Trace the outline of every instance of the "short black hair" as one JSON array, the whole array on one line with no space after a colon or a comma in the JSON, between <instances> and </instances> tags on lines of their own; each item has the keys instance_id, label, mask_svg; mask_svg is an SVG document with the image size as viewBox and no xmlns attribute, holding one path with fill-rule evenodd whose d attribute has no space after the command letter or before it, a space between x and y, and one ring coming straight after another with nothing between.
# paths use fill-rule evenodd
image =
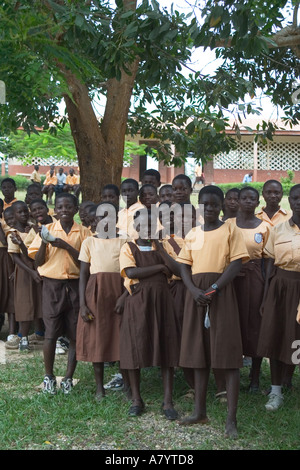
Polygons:
<instances>
[{"instance_id":1,"label":"short black hair","mask_svg":"<svg viewBox=\"0 0 300 470\"><path fill-rule=\"evenodd\" d=\"M145 188L149 188L153 189L157 196L157 188L151 184L150 183L148 184L149 183L142 185L140 189L139 190L139 195L141 198L141 194L142 195Z\"/></svg>"},{"instance_id":2,"label":"short black hair","mask_svg":"<svg viewBox=\"0 0 300 470\"><path fill-rule=\"evenodd\" d=\"M113 190L118 198L120 195L120 191L118 187L119 186L117 186L113 184L108 184L103 187L102 192L107 189L109 190Z\"/></svg>"},{"instance_id":3,"label":"short black hair","mask_svg":"<svg viewBox=\"0 0 300 470\"><path fill-rule=\"evenodd\" d=\"M48 209L48 207L46 201L40 198L37 198L35 199L29 203L29 207L31 207L33 204L38 203L42 204L43 205Z\"/></svg>"},{"instance_id":4,"label":"short black hair","mask_svg":"<svg viewBox=\"0 0 300 470\"><path fill-rule=\"evenodd\" d=\"M143 180L144 176L150 175L148 176L154 176L159 184L161 181L161 177L160 172L154 169L148 169L144 171L142 178Z\"/></svg>"},{"instance_id":5,"label":"short black hair","mask_svg":"<svg viewBox=\"0 0 300 470\"><path fill-rule=\"evenodd\" d=\"M224 194L222 190L218 186L212 185L207 185L209 186L204 186L200 191L198 197L198 203L200 203L200 201L201 197L205 194L213 194L217 196L220 200L223 205L224 198Z\"/></svg>"},{"instance_id":6,"label":"short black hair","mask_svg":"<svg viewBox=\"0 0 300 470\"><path fill-rule=\"evenodd\" d=\"M139 186L138 181L132 178L128 178L124 180L123 180L121 184L121 188L124 184L130 184L134 185L137 191L139 190Z\"/></svg>"},{"instance_id":7,"label":"short black hair","mask_svg":"<svg viewBox=\"0 0 300 470\"><path fill-rule=\"evenodd\" d=\"M166 184L162 186L161 186L159 190L159 194L161 194L161 192L163 189L167 189L168 188L172 190L172 185L170 184Z\"/></svg>"},{"instance_id":8,"label":"short black hair","mask_svg":"<svg viewBox=\"0 0 300 470\"><path fill-rule=\"evenodd\" d=\"M38 183L33 183L29 185L28 186L26 190L27 194L29 190L32 189L36 188L37 189L40 191L42 190L41 185Z\"/></svg>"},{"instance_id":9,"label":"short black hair","mask_svg":"<svg viewBox=\"0 0 300 470\"><path fill-rule=\"evenodd\" d=\"M292 193L296 190L300 189L300 184L295 184L297 185L292 186L289 192L289 196L291 196Z\"/></svg>"},{"instance_id":10,"label":"short black hair","mask_svg":"<svg viewBox=\"0 0 300 470\"><path fill-rule=\"evenodd\" d=\"M76 208L78 209L78 198L74 195L70 193L65 192L67 193L62 192L57 195L55 199L55 206L59 199L66 198L71 200Z\"/></svg>"},{"instance_id":11,"label":"short black hair","mask_svg":"<svg viewBox=\"0 0 300 470\"><path fill-rule=\"evenodd\" d=\"M236 193L239 197L240 191L240 189L236 188L232 188L230 189L226 192L225 197L226 199L226 196L230 194L232 192Z\"/></svg>"},{"instance_id":12,"label":"short black hair","mask_svg":"<svg viewBox=\"0 0 300 470\"><path fill-rule=\"evenodd\" d=\"M175 180L180 180L180 179L185 181L188 185L190 187L192 187L192 183L191 179L186 175L184 174L181 174L177 175L173 178L172 183L173 184Z\"/></svg>"},{"instance_id":13,"label":"short black hair","mask_svg":"<svg viewBox=\"0 0 300 470\"><path fill-rule=\"evenodd\" d=\"M25 205L27 209L27 203L26 205L25 201L18 200L14 202L11 206L13 209L14 210L16 206L21 205Z\"/></svg>"},{"instance_id":14,"label":"short black hair","mask_svg":"<svg viewBox=\"0 0 300 470\"><path fill-rule=\"evenodd\" d=\"M262 190L263 192L264 190L265 189L267 185L275 183L279 185L281 187L281 191L283 189L282 186L281 182L277 180L273 179L269 179L271 180L267 180L264 184Z\"/></svg>"},{"instance_id":15,"label":"short black hair","mask_svg":"<svg viewBox=\"0 0 300 470\"><path fill-rule=\"evenodd\" d=\"M1 181L1 188L3 184L6 183L11 183L15 188L16 190L17 188L16 183L14 179L9 177L5 178Z\"/></svg>"},{"instance_id":16,"label":"short black hair","mask_svg":"<svg viewBox=\"0 0 300 470\"><path fill-rule=\"evenodd\" d=\"M249 190L255 193L257 197L258 201L260 197L260 195L257 189L253 187L249 186L245 186L247 187L243 187L240 191L240 196L238 197L240 197L242 193L248 190Z\"/></svg>"}]
</instances>

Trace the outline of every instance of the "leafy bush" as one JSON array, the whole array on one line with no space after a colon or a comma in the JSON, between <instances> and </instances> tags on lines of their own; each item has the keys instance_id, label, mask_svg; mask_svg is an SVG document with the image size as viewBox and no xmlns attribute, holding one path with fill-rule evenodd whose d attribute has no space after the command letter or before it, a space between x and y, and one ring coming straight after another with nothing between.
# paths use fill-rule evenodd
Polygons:
<instances>
[{"instance_id":1,"label":"leafy bush","mask_svg":"<svg viewBox=\"0 0 300 470\"><path fill-rule=\"evenodd\" d=\"M243 187L250 186L256 189L259 193L260 194L262 194L262 190L264 183L265 182L254 182L252 183L232 183L218 184L217 186L221 188L223 190L224 194L230 189L235 188L242 189ZM288 196L291 188L294 184L294 183L289 180L288 182L284 181L285 182L280 182L282 183L283 191L283 195ZM282 178L282 180L285 180L289 178L287 178Z\"/></svg>"}]
</instances>

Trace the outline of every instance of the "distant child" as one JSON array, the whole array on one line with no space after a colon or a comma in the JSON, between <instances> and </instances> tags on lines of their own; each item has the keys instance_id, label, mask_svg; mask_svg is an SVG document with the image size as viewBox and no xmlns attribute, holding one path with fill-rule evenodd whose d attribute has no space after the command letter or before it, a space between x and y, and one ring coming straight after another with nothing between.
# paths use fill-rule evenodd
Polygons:
<instances>
[{"instance_id":1,"label":"distant child","mask_svg":"<svg viewBox=\"0 0 300 470\"><path fill-rule=\"evenodd\" d=\"M77 330L76 353L77 360L93 363L96 385L96 398L99 402L105 395L105 391L103 383L104 369L104 362L115 362L120 360L119 332L121 316L116 313L115 309L117 300L124 292L123 280L120 274L119 256L121 248L126 241L126 237L119 237L119 231L116 227L118 207L109 202L101 202L98 207L96 218L97 223L102 225L103 230L83 241L79 255L80 265L80 280L79 285L80 309Z\"/></svg>"},{"instance_id":2,"label":"distant child","mask_svg":"<svg viewBox=\"0 0 300 470\"><path fill-rule=\"evenodd\" d=\"M249 256L242 235L238 229L229 224L223 223L219 218L222 208L224 195L221 189L213 185L203 187L199 193L199 202L204 208L204 226L200 225L191 230L185 238L184 245L176 261L182 263L181 272L181 277L187 288L183 321L180 360L180 367L192 368L194 372L194 387L195 391L194 412L190 417L184 418L179 423L186 425L209 422L206 411L206 399L210 368L225 370L228 409L225 430L226 437L237 437L237 425L236 418L239 389L239 368L243 366L242 355L242 345L239 321L239 315L235 293L232 281L241 269L242 261L249 261Z\"/></svg>"},{"instance_id":3,"label":"distant child","mask_svg":"<svg viewBox=\"0 0 300 470\"><path fill-rule=\"evenodd\" d=\"M173 300L168 287L168 280L170 273L161 255L150 238L151 230L155 231L157 220L157 215L152 216L150 211L144 208L136 212L134 219L134 228L140 236L137 240L128 242L122 247L120 257L120 266L121 274L124 278L124 284L130 295L126 297L122 317L120 335L120 367L127 370L132 394L132 404L129 410L129 416L138 416L144 411L144 404L140 391L140 370L146 367L157 366L161 367L164 392L162 411L167 419L173 420L179 417L172 402L174 367L178 365L179 344L178 339L178 327L174 311Z\"/></svg>"},{"instance_id":4,"label":"distant child","mask_svg":"<svg viewBox=\"0 0 300 470\"><path fill-rule=\"evenodd\" d=\"M1 182L1 190L4 197L4 210L10 206L15 202L18 200L15 197L15 193L17 190L16 184L14 180L14 179L7 177L9 178L4 178Z\"/></svg>"},{"instance_id":5,"label":"distant child","mask_svg":"<svg viewBox=\"0 0 300 470\"><path fill-rule=\"evenodd\" d=\"M47 172L42 191L43 196L45 193L46 197L46 202L47 202L52 205L52 198L55 191L55 188L57 184L57 178L55 174L55 167L51 166L50 170Z\"/></svg>"},{"instance_id":6,"label":"distant child","mask_svg":"<svg viewBox=\"0 0 300 470\"><path fill-rule=\"evenodd\" d=\"M78 208L78 199L70 193L61 193L56 196L55 210L59 219L46 227L55 240L43 242L38 233L28 250L29 256L34 259L39 273L43 281L42 301L45 330L45 336L43 349L45 370L44 385L44 393L56 394L56 380L54 372L56 341L62 334L66 334L70 341L66 374L61 382L61 390L66 394L71 392L73 385L73 376L76 366L76 331L79 309L79 277L80 271L78 258L82 243L91 233L87 228L73 221Z\"/></svg>"},{"instance_id":7,"label":"distant child","mask_svg":"<svg viewBox=\"0 0 300 470\"><path fill-rule=\"evenodd\" d=\"M39 172L39 165L34 165L34 170L31 175L30 178L30 179L32 183L36 183L40 185L41 183L41 176Z\"/></svg>"},{"instance_id":8,"label":"distant child","mask_svg":"<svg viewBox=\"0 0 300 470\"><path fill-rule=\"evenodd\" d=\"M34 263L28 256L27 251L26 240L30 227L28 226L29 212L26 202L18 201L12 205L14 216L14 229L8 235L8 252L12 257L15 265L14 280L14 302L15 318L19 325L19 332L17 340L19 341L18 347L20 351L30 351L30 346L28 337L32 323L34 321L40 331L42 327L41 290L41 278L34 267ZM15 344L13 340L5 343L6 349L15 349Z\"/></svg>"},{"instance_id":9,"label":"distant child","mask_svg":"<svg viewBox=\"0 0 300 470\"><path fill-rule=\"evenodd\" d=\"M88 228L90 226L89 213L89 208L90 206L94 207L95 203L91 201L84 201L80 204L79 209L79 217L83 226Z\"/></svg>"},{"instance_id":10,"label":"distant child","mask_svg":"<svg viewBox=\"0 0 300 470\"><path fill-rule=\"evenodd\" d=\"M180 175L175 176L172 182L173 200L174 203L191 203L190 196L191 198L192 188L192 184L191 180L187 175L183 174L178 174Z\"/></svg>"},{"instance_id":11,"label":"distant child","mask_svg":"<svg viewBox=\"0 0 300 470\"><path fill-rule=\"evenodd\" d=\"M262 195L266 203L264 207L256 213L256 216L262 220L270 224L270 226L274 226L285 221L290 219L291 215L291 211L287 211L280 206L281 201L283 196L283 190L282 185L279 181L275 180L269 180L264 183L262 191Z\"/></svg>"},{"instance_id":12,"label":"distant child","mask_svg":"<svg viewBox=\"0 0 300 470\"><path fill-rule=\"evenodd\" d=\"M230 188L226 193L224 198L223 209L222 208L223 214L222 221L226 221L227 219L236 217L239 209L239 196L240 190L236 188Z\"/></svg>"},{"instance_id":13,"label":"distant child","mask_svg":"<svg viewBox=\"0 0 300 470\"><path fill-rule=\"evenodd\" d=\"M154 186L158 189L160 187L161 183L161 177L160 172L154 169L149 169L144 171L141 181L142 185L149 184L153 185Z\"/></svg>"},{"instance_id":14,"label":"distant child","mask_svg":"<svg viewBox=\"0 0 300 470\"><path fill-rule=\"evenodd\" d=\"M167 184L159 188L159 201L162 203L167 201L172 202L173 200L173 193L172 186L171 184Z\"/></svg>"},{"instance_id":15,"label":"distant child","mask_svg":"<svg viewBox=\"0 0 300 470\"><path fill-rule=\"evenodd\" d=\"M116 185L112 184L108 184L103 187L101 195L101 202L110 202L112 203L119 208L120 191L118 187Z\"/></svg>"}]
</instances>

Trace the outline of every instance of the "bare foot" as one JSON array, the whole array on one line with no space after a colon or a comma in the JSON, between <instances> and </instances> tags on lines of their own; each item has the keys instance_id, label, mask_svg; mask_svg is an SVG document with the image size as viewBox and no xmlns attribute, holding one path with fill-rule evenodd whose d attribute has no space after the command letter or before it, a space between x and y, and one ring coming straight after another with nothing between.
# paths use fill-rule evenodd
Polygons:
<instances>
[{"instance_id":1,"label":"bare foot","mask_svg":"<svg viewBox=\"0 0 300 470\"><path fill-rule=\"evenodd\" d=\"M204 415L197 416L194 415L187 417L180 420L179 423L179 424L184 425L203 424L208 424L209 422L209 420L207 416L202 416Z\"/></svg>"},{"instance_id":2,"label":"bare foot","mask_svg":"<svg viewBox=\"0 0 300 470\"><path fill-rule=\"evenodd\" d=\"M101 392L103 391L100 391L96 392L95 396L95 400L98 402L101 402L105 397L105 393Z\"/></svg>"},{"instance_id":3,"label":"bare foot","mask_svg":"<svg viewBox=\"0 0 300 470\"><path fill-rule=\"evenodd\" d=\"M239 436L238 435L237 429L236 422L232 421L228 421L226 422L225 433L225 437L232 438L230 439L235 439Z\"/></svg>"}]
</instances>

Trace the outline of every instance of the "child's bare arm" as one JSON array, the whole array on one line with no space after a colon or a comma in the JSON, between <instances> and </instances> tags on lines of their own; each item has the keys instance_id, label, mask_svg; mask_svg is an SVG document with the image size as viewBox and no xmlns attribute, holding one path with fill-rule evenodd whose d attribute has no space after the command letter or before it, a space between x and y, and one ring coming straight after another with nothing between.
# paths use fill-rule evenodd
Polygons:
<instances>
[{"instance_id":1,"label":"child's bare arm","mask_svg":"<svg viewBox=\"0 0 300 470\"><path fill-rule=\"evenodd\" d=\"M19 254L14 253L12 254L14 263L23 269L33 278L35 282L40 283L42 280L38 272L33 269L30 268L22 259Z\"/></svg>"}]
</instances>

